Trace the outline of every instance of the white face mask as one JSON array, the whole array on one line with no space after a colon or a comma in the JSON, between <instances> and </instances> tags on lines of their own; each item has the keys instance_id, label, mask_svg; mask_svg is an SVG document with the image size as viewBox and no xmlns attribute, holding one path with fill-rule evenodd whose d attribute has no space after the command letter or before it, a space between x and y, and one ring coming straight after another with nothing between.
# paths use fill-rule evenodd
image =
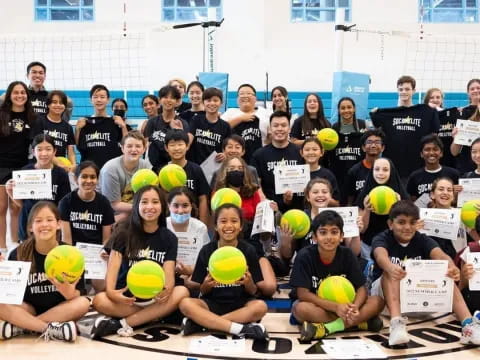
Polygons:
<instances>
[{"instance_id":1,"label":"white face mask","mask_svg":"<svg viewBox=\"0 0 480 360\"><path fill-rule=\"evenodd\" d=\"M190 213L180 214L171 213L170 215L173 223L182 224L190 220L191 215Z\"/></svg>"}]
</instances>

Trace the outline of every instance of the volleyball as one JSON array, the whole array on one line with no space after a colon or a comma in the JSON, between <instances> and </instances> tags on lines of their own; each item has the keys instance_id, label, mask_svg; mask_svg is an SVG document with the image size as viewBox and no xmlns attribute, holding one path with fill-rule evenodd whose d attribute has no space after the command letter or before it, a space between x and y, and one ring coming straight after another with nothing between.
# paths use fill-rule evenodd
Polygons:
<instances>
[{"instance_id":1,"label":"volleyball","mask_svg":"<svg viewBox=\"0 0 480 360\"><path fill-rule=\"evenodd\" d=\"M159 264L151 260L142 260L133 265L129 270L127 274L127 286L129 290L136 298L143 299L151 299L163 290L165 282L165 276L164 271Z\"/></svg>"},{"instance_id":2,"label":"volleyball","mask_svg":"<svg viewBox=\"0 0 480 360\"><path fill-rule=\"evenodd\" d=\"M149 185L157 185L158 183L158 177L155 172L149 169L141 169L137 171L136 171L132 177L131 180L131 186L134 192L136 192L142 188L143 187Z\"/></svg>"},{"instance_id":3,"label":"volleyball","mask_svg":"<svg viewBox=\"0 0 480 360\"><path fill-rule=\"evenodd\" d=\"M64 166L66 166L71 167L72 165L71 161L68 158L64 157L56 157L57 162L61 165Z\"/></svg>"},{"instance_id":4,"label":"volleyball","mask_svg":"<svg viewBox=\"0 0 480 360\"><path fill-rule=\"evenodd\" d=\"M298 239L306 236L310 229L310 219L308 215L304 212L297 209L293 209L286 212L281 218L280 224L283 225L287 224L294 233L294 238Z\"/></svg>"},{"instance_id":5,"label":"volleyball","mask_svg":"<svg viewBox=\"0 0 480 360\"><path fill-rule=\"evenodd\" d=\"M240 250L235 247L229 246L223 246L213 252L209 259L208 270L214 280L222 284L231 284L242 278L247 270L247 263L244 254Z\"/></svg>"},{"instance_id":6,"label":"volleyball","mask_svg":"<svg viewBox=\"0 0 480 360\"><path fill-rule=\"evenodd\" d=\"M355 298L356 293L354 288L351 282L346 278L342 276L330 276L322 281L317 291L317 295L322 299L331 301L337 303L341 304L352 303Z\"/></svg>"},{"instance_id":7,"label":"volleyball","mask_svg":"<svg viewBox=\"0 0 480 360\"><path fill-rule=\"evenodd\" d=\"M44 266L47 277L56 279L61 282L67 281L72 283L81 277L84 271L84 256L80 250L73 246L69 245L59 245L49 251L45 259Z\"/></svg>"},{"instance_id":8,"label":"volleyball","mask_svg":"<svg viewBox=\"0 0 480 360\"><path fill-rule=\"evenodd\" d=\"M215 192L211 200L211 209L214 211L219 207L224 204L233 204L240 208L242 205L242 201L240 196L238 192L232 189L228 188L222 188Z\"/></svg>"},{"instance_id":9,"label":"volleyball","mask_svg":"<svg viewBox=\"0 0 480 360\"><path fill-rule=\"evenodd\" d=\"M373 208L373 213L380 215L385 215L389 214L391 208L393 204L394 204L398 201L397 196L394 190L387 186L378 186L371 190L369 194L370 202Z\"/></svg>"},{"instance_id":10,"label":"volleyball","mask_svg":"<svg viewBox=\"0 0 480 360\"><path fill-rule=\"evenodd\" d=\"M468 227L473 229L475 226L476 217L478 216L480 207L480 200L472 200L465 202L461 209L461 219L464 224Z\"/></svg>"},{"instance_id":11,"label":"volleyball","mask_svg":"<svg viewBox=\"0 0 480 360\"><path fill-rule=\"evenodd\" d=\"M324 128L317 133L317 137L320 142L325 150L333 150L337 145L339 141L339 137L336 131L330 128Z\"/></svg>"},{"instance_id":12,"label":"volleyball","mask_svg":"<svg viewBox=\"0 0 480 360\"><path fill-rule=\"evenodd\" d=\"M174 164L168 164L161 169L158 177L160 185L164 190L169 191L176 187L184 186L187 182L187 176L183 168L178 165Z\"/></svg>"}]
</instances>

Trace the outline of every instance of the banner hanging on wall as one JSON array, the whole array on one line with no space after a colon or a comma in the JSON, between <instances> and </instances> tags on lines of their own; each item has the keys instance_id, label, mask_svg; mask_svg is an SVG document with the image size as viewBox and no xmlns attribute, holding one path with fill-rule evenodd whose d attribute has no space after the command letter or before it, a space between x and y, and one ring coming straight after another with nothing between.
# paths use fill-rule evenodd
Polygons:
<instances>
[{"instance_id":1,"label":"banner hanging on wall","mask_svg":"<svg viewBox=\"0 0 480 360\"><path fill-rule=\"evenodd\" d=\"M337 102L343 97L349 97L354 100L356 107L356 117L359 119L367 119L369 115L368 112L368 99L369 91L370 75L366 74L349 72L341 71L343 72L335 72L333 80L331 114L331 123L337 122L338 118Z\"/></svg>"}]
</instances>

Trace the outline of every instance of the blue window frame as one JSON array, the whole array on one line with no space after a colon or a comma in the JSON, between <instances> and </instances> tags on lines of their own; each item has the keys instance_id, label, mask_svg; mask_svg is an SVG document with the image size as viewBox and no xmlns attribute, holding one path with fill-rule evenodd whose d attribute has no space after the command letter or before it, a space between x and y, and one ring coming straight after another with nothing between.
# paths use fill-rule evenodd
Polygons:
<instances>
[{"instance_id":1,"label":"blue window frame","mask_svg":"<svg viewBox=\"0 0 480 360\"><path fill-rule=\"evenodd\" d=\"M345 18L347 22L351 21L351 0L291 0L291 22L335 22L335 10L338 8L345 8Z\"/></svg>"},{"instance_id":2,"label":"blue window frame","mask_svg":"<svg viewBox=\"0 0 480 360\"><path fill-rule=\"evenodd\" d=\"M222 0L162 0L162 21L167 22L205 21L208 21L208 9L211 8L215 9L215 21L221 21L223 13L222 4Z\"/></svg>"},{"instance_id":3,"label":"blue window frame","mask_svg":"<svg viewBox=\"0 0 480 360\"><path fill-rule=\"evenodd\" d=\"M94 21L94 0L34 0L35 6L35 21Z\"/></svg>"},{"instance_id":4,"label":"blue window frame","mask_svg":"<svg viewBox=\"0 0 480 360\"><path fill-rule=\"evenodd\" d=\"M479 23L479 11L480 0L419 0L419 21L429 23Z\"/></svg>"}]
</instances>

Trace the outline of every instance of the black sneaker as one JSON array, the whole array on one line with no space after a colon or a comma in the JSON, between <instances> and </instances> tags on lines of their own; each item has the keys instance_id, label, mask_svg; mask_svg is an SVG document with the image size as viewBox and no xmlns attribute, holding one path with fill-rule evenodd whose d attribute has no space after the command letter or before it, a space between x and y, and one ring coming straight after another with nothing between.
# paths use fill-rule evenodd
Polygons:
<instances>
[{"instance_id":1,"label":"black sneaker","mask_svg":"<svg viewBox=\"0 0 480 360\"><path fill-rule=\"evenodd\" d=\"M67 322L52 322L48 323L47 328L41 336L47 341L52 340L61 340L69 342L74 342L76 339L77 332L75 323L72 321Z\"/></svg>"},{"instance_id":2,"label":"black sneaker","mask_svg":"<svg viewBox=\"0 0 480 360\"><path fill-rule=\"evenodd\" d=\"M365 322L360 323L357 327L361 330L374 332L378 332L383 329L383 320L378 316L376 316L372 318Z\"/></svg>"},{"instance_id":3,"label":"black sneaker","mask_svg":"<svg viewBox=\"0 0 480 360\"><path fill-rule=\"evenodd\" d=\"M5 340L9 339L16 336L22 335L24 334L24 330L6 321L4 321L0 320L0 339Z\"/></svg>"},{"instance_id":4,"label":"black sneaker","mask_svg":"<svg viewBox=\"0 0 480 360\"><path fill-rule=\"evenodd\" d=\"M90 337L93 339L97 339L109 335L116 334L118 330L122 327L120 320L104 316L99 316L95 321L91 333Z\"/></svg>"},{"instance_id":5,"label":"black sneaker","mask_svg":"<svg viewBox=\"0 0 480 360\"><path fill-rule=\"evenodd\" d=\"M256 323L250 323L243 325L242 331L239 335L239 336L243 336L247 338L259 340L267 340L269 339L269 335L265 328L262 324Z\"/></svg>"},{"instance_id":6,"label":"black sneaker","mask_svg":"<svg viewBox=\"0 0 480 360\"><path fill-rule=\"evenodd\" d=\"M323 323L313 323L305 321L304 320L301 327L300 340L302 342L312 341L310 340L317 339L315 340L321 339L329 335L329 333Z\"/></svg>"},{"instance_id":7,"label":"black sneaker","mask_svg":"<svg viewBox=\"0 0 480 360\"><path fill-rule=\"evenodd\" d=\"M180 331L182 332L184 336L190 335L196 333L203 332L205 329L203 327L192 320L186 317L184 317L182 322Z\"/></svg>"}]
</instances>

